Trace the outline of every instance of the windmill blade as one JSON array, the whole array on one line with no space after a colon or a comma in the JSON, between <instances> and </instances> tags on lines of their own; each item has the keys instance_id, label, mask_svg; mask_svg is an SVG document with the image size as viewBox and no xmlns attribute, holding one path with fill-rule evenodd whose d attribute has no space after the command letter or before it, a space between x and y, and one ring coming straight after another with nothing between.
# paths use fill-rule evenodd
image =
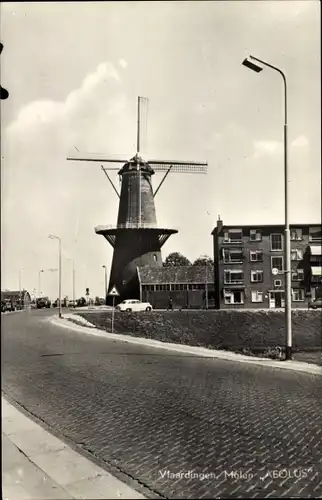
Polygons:
<instances>
[{"instance_id":1,"label":"windmill blade","mask_svg":"<svg viewBox=\"0 0 322 500\"><path fill-rule=\"evenodd\" d=\"M127 163L127 160L116 159L108 158L91 158L85 157L87 158L73 157L67 157L67 160L72 161L79 161L96 162L100 162L119 163L123 163L123 164Z\"/></svg>"},{"instance_id":2,"label":"windmill blade","mask_svg":"<svg viewBox=\"0 0 322 500\"><path fill-rule=\"evenodd\" d=\"M138 99L137 122L137 153L146 153L147 149L147 126L148 104L149 100L145 97L140 97L139 95Z\"/></svg>"},{"instance_id":3,"label":"windmill blade","mask_svg":"<svg viewBox=\"0 0 322 500\"><path fill-rule=\"evenodd\" d=\"M185 162L156 162L154 163L148 162L152 167L155 172L165 172L169 170L169 167L171 167L171 173L192 173L207 174L207 164L201 163L200 164Z\"/></svg>"},{"instance_id":4,"label":"windmill blade","mask_svg":"<svg viewBox=\"0 0 322 500\"><path fill-rule=\"evenodd\" d=\"M206 162L185 161L171 160L158 160L151 159L147 160L147 163L155 165L164 165L164 164L169 166L172 165L183 165L204 166L208 166L208 163Z\"/></svg>"}]
</instances>

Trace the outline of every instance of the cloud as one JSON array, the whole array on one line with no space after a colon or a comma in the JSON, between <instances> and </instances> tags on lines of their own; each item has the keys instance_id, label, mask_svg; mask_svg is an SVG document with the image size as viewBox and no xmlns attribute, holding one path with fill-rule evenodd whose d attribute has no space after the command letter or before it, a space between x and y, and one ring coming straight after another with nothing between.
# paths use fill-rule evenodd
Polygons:
<instances>
[{"instance_id":1,"label":"cloud","mask_svg":"<svg viewBox=\"0 0 322 500\"><path fill-rule=\"evenodd\" d=\"M16 120L9 125L7 129L8 133L20 133L20 131L26 130L30 127L56 122L60 120L67 120L74 117L74 114L78 114L80 109L87 105L90 99L96 96L102 96L102 89L108 100L108 92L115 91L115 84L120 84L121 80L117 72L111 63L104 62L99 65L95 71L86 76L80 88L73 91L68 95L64 102L45 100L31 102L20 111ZM109 99L109 105L113 101ZM105 85L105 89L101 88Z\"/></svg>"},{"instance_id":2,"label":"cloud","mask_svg":"<svg viewBox=\"0 0 322 500\"><path fill-rule=\"evenodd\" d=\"M295 147L304 147L308 146L309 142L306 136L305 136L302 135L298 137L292 142L292 146Z\"/></svg>"},{"instance_id":3,"label":"cloud","mask_svg":"<svg viewBox=\"0 0 322 500\"><path fill-rule=\"evenodd\" d=\"M124 59L119 59L119 61L118 61L120 66L124 69L126 69L126 68L128 65L127 61Z\"/></svg>"},{"instance_id":4,"label":"cloud","mask_svg":"<svg viewBox=\"0 0 322 500\"><path fill-rule=\"evenodd\" d=\"M277 141L269 141L265 140L263 141L255 141L254 144L254 151L253 158L256 159L269 155L273 155L280 152L282 145L283 144Z\"/></svg>"},{"instance_id":5,"label":"cloud","mask_svg":"<svg viewBox=\"0 0 322 500\"><path fill-rule=\"evenodd\" d=\"M52 244L47 238L49 232L60 235L67 255L72 253L76 220L80 216L79 224L83 228L79 243L78 256L80 261L92 261L97 259L97 247L101 244L102 252L107 253L108 245L94 233L94 226L103 223L114 223L118 200L111 192L110 186L101 172L98 164L75 163L65 161L68 154L79 155L75 147L82 153L112 154L126 152L126 147L133 138L132 124L136 124L128 107L122 81L115 67L110 62L103 62L92 72L85 77L79 88L75 89L62 101L44 100L34 101L23 107L14 120L3 133L2 149L3 163L3 180L2 184L4 259L7 270L17 267L31 267L32 253L37 252L37 265L46 268L54 267L56 254ZM67 275L67 286L70 280Z\"/></svg>"}]
</instances>

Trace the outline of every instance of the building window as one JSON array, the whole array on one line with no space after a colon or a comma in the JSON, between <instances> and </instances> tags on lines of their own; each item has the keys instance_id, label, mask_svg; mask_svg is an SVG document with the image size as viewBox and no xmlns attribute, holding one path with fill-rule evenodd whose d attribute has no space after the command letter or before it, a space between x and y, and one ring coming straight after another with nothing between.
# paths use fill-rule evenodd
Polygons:
<instances>
[{"instance_id":1,"label":"building window","mask_svg":"<svg viewBox=\"0 0 322 500\"><path fill-rule=\"evenodd\" d=\"M309 241L320 241L322 240L321 225L320 227L316 226L318 227L310 227L309 230Z\"/></svg>"},{"instance_id":2,"label":"building window","mask_svg":"<svg viewBox=\"0 0 322 500\"><path fill-rule=\"evenodd\" d=\"M171 291L171 287L170 284L159 284L155 285L156 292L157 291Z\"/></svg>"},{"instance_id":3,"label":"building window","mask_svg":"<svg viewBox=\"0 0 322 500\"><path fill-rule=\"evenodd\" d=\"M274 268L278 269L279 273L282 273L283 271L283 256L277 256L275 257L271 257L271 269L273 270Z\"/></svg>"},{"instance_id":4,"label":"building window","mask_svg":"<svg viewBox=\"0 0 322 500\"><path fill-rule=\"evenodd\" d=\"M190 290L194 291L197 290L205 290L205 284L197 283L193 284L188 284L187 286L189 291Z\"/></svg>"},{"instance_id":5,"label":"building window","mask_svg":"<svg viewBox=\"0 0 322 500\"><path fill-rule=\"evenodd\" d=\"M282 280L278 279L279 280L274 280L274 287L281 287L282 285Z\"/></svg>"},{"instance_id":6,"label":"building window","mask_svg":"<svg viewBox=\"0 0 322 500\"><path fill-rule=\"evenodd\" d=\"M244 292L242 291L236 290L232 291L224 290L224 298L225 304L244 304Z\"/></svg>"},{"instance_id":7,"label":"building window","mask_svg":"<svg viewBox=\"0 0 322 500\"><path fill-rule=\"evenodd\" d=\"M252 229L251 231L250 229L250 241L261 241L262 239L262 235L261 231L256 229Z\"/></svg>"},{"instance_id":8,"label":"building window","mask_svg":"<svg viewBox=\"0 0 322 500\"><path fill-rule=\"evenodd\" d=\"M302 229L296 229L292 228L290 231L291 239L293 241L297 241L302 240Z\"/></svg>"},{"instance_id":9,"label":"building window","mask_svg":"<svg viewBox=\"0 0 322 500\"><path fill-rule=\"evenodd\" d=\"M282 251L283 249L283 238L282 234L278 234L276 233L270 235L271 247L271 251Z\"/></svg>"},{"instance_id":10,"label":"building window","mask_svg":"<svg viewBox=\"0 0 322 500\"><path fill-rule=\"evenodd\" d=\"M251 282L263 282L263 271L261 270L252 270L251 273Z\"/></svg>"},{"instance_id":11,"label":"building window","mask_svg":"<svg viewBox=\"0 0 322 500\"><path fill-rule=\"evenodd\" d=\"M187 284L177 283L175 284L171 284L171 290L175 291L179 291L186 290L188 289L188 285Z\"/></svg>"},{"instance_id":12,"label":"building window","mask_svg":"<svg viewBox=\"0 0 322 500\"><path fill-rule=\"evenodd\" d=\"M242 242L243 234L241 229L229 229L229 230L224 232L224 242L227 243L240 243Z\"/></svg>"},{"instance_id":13,"label":"building window","mask_svg":"<svg viewBox=\"0 0 322 500\"><path fill-rule=\"evenodd\" d=\"M261 250L257 250L255 251L250 251L250 261L253 262L263 262L263 251Z\"/></svg>"},{"instance_id":14,"label":"building window","mask_svg":"<svg viewBox=\"0 0 322 500\"><path fill-rule=\"evenodd\" d=\"M257 291L252 291L251 294L251 298L252 302L263 302L263 292Z\"/></svg>"},{"instance_id":15,"label":"building window","mask_svg":"<svg viewBox=\"0 0 322 500\"><path fill-rule=\"evenodd\" d=\"M224 263L228 264L229 263L242 263L243 261L243 250L242 248L228 249L222 248L223 253L223 257Z\"/></svg>"},{"instance_id":16,"label":"building window","mask_svg":"<svg viewBox=\"0 0 322 500\"><path fill-rule=\"evenodd\" d=\"M292 289L292 297L293 301L304 301L305 299L305 290L303 289Z\"/></svg>"},{"instance_id":17,"label":"building window","mask_svg":"<svg viewBox=\"0 0 322 500\"><path fill-rule=\"evenodd\" d=\"M294 261L298 261L303 259L303 250L301 249L291 249L291 260Z\"/></svg>"},{"instance_id":18,"label":"building window","mask_svg":"<svg viewBox=\"0 0 322 500\"><path fill-rule=\"evenodd\" d=\"M224 283L227 284L243 284L244 282L244 274L242 270L225 270L224 273Z\"/></svg>"},{"instance_id":19,"label":"building window","mask_svg":"<svg viewBox=\"0 0 322 500\"><path fill-rule=\"evenodd\" d=\"M296 270L292 270L291 277L292 281L303 281L304 277L304 270L302 269L298 269Z\"/></svg>"},{"instance_id":20,"label":"building window","mask_svg":"<svg viewBox=\"0 0 322 500\"><path fill-rule=\"evenodd\" d=\"M322 283L322 267L316 266L312 266L311 269L311 275L312 273L311 282L313 284L318 284Z\"/></svg>"}]
</instances>

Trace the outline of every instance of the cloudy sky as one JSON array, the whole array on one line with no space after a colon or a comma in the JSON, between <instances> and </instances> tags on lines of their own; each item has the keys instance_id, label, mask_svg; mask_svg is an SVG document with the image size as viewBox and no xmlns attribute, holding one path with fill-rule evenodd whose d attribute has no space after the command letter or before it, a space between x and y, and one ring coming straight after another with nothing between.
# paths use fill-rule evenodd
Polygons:
<instances>
[{"instance_id":1,"label":"cloudy sky","mask_svg":"<svg viewBox=\"0 0 322 500\"><path fill-rule=\"evenodd\" d=\"M240 64L249 53L282 68L287 75L289 90L290 213L292 223L319 223L321 210L320 191L320 1L302 1L163 2L1 3L1 41L5 45L1 57L1 84L10 91L10 99L1 103L2 209L2 288L18 288L20 269L24 286L30 290L38 287L38 273L42 268L42 288L44 293L57 297L57 273L48 270L57 268L57 242L47 238L49 233L61 236L63 243L63 293L72 296L72 257L76 267L76 294L80 296L88 285L93 295L105 293L102 264L111 265L112 249L104 238L95 234L95 225L116 223L118 199L97 164L66 162L67 154L88 153L126 157L135 153L136 129L136 100L138 95L149 97L147 158L209 161L208 175L170 174L156 199L158 225L180 230L163 246L163 258L171 251L180 251L192 260L203 254L212 254L211 233L219 213L225 224L283 223L283 89L280 75L267 69L257 75ZM155 175L154 186L161 179Z\"/></svg>"}]
</instances>

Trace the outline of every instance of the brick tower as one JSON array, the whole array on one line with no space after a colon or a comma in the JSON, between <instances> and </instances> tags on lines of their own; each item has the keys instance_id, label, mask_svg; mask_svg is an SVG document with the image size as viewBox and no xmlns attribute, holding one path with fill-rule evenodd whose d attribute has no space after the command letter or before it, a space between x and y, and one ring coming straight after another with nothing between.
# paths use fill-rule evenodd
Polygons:
<instances>
[{"instance_id":1,"label":"brick tower","mask_svg":"<svg viewBox=\"0 0 322 500\"><path fill-rule=\"evenodd\" d=\"M150 160L146 161L141 157L140 152L141 109L144 98L138 97L138 106L137 154L128 161L103 158L66 158L69 160L119 163L123 163L122 169L101 167L120 199L117 226L96 226L95 233L104 236L114 249L109 284L109 291L114 285L120 293L119 301L130 297L139 299L139 282L136 268L140 266L162 267L161 248L168 238L178 231L173 229L158 228L157 223L154 199L165 179L170 172L185 173L207 173L207 163ZM121 191L119 195L106 170L117 170L121 181ZM151 177L156 172L166 172L155 192L153 193Z\"/></svg>"}]
</instances>

